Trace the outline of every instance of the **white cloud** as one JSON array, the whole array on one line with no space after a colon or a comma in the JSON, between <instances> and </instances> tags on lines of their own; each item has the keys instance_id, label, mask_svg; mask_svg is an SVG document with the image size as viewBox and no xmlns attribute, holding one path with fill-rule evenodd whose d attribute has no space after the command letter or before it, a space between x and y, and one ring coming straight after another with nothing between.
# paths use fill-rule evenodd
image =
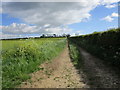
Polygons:
<instances>
[{"instance_id":1,"label":"white cloud","mask_svg":"<svg viewBox=\"0 0 120 90\"><path fill-rule=\"evenodd\" d=\"M53 28L47 28L45 29L46 33L53 34L55 33L56 34L69 33L73 30L69 29L70 28L64 28L57 27Z\"/></svg>"},{"instance_id":2,"label":"white cloud","mask_svg":"<svg viewBox=\"0 0 120 90\"><path fill-rule=\"evenodd\" d=\"M108 30L111 29L115 28L116 29L119 27L117 26L111 26L107 28Z\"/></svg>"},{"instance_id":3,"label":"white cloud","mask_svg":"<svg viewBox=\"0 0 120 90\"><path fill-rule=\"evenodd\" d=\"M12 34L5 34L1 32L0 33L0 39L4 39L11 38L19 37L23 37L24 36Z\"/></svg>"},{"instance_id":4,"label":"white cloud","mask_svg":"<svg viewBox=\"0 0 120 90\"><path fill-rule=\"evenodd\" d=\"M26 22L31 24L35 24L41 26L45 26L43 25L50 24L50 25L55 27L57 26L70 24L75 23L81 22L87 19L91 16L89 13L97 4L98 3L93 3L92 1L88 3L87 0L83 1L83 0L81 2L77 3L61 3L63 2L59 3L29 3L31 2L24 3L26 2L22 3L11 3L3 5L3 11L6 13L8 13L15 17L17 17L21 18Z\"/></svg>"},{"instance_id":5,"label":"white cloud","mask_svg":"<svg viewBox=\"0 0 120 90\"><path fill-rule=\"evenodd\" d=\"M85 34L82 32L85 30L74 30L76 31L71 31L70 35L73 36L77 36Z\"/></svg>"},{"instance_id":6,"label":"white cloud","mask_svg":"<svg viewBox=\"0 0 120 90\"><path fill-rule=\"evenodd\" d=\"M14 17L16 17L20 18L27 23L35 25L36 26L21 25L21 24L14 26L14 24L13 24L9 26L3 26L4 30L6 31L5 33L24 33L28 34L31 33L59 33L64 33L65 30L60 30L64 28L61 28L61 26L68 26L66 25L80 22L83 22L89 19L90 15L91 16L89 12L95 8L98 4L99 0L91 0L93 1L86 0L82 0L78 3L71 2L73 3L68 2L64 2L58 3L59 2L49 3L42 3L28 2L14 3L16 2L10 3L3 3L3 12L8 14ZM67 31L68 27L66 30Z\"/></svg>"},{"instance_id":7,"label":"white cloud","mask_svg":"<svg viewBox=\"0 0 120 90\"><path fill-rule=\"evenodd\" d=\"M2 0L2 2L80 2L80 0Z\"/></svg>"},{"instance_id":8,"label":"white cloud","mask_svg":"<svg viewBox=\"0 0 120 90\"><path fill-rule=\"evenodd\" d=\"M112 13L111 17L118 17L118 13Z\"/></svg>"},{"instance_id":9,"label":"white cloud","mask_svg":"<svg viewBox=\"0 0 120 90\"><path fill-rule=\"evenodd\" d=\"M119 2L120 0L102 0L102 3L105 4L110 4Z\"/></svg>"},{"instance_id":10,"label":"white cloud","mask_svg":"<svg viewBox=\"0 0 120 90\"><path fill-rule=\"evenodd\" d=\"M107 5L104 7L108 8L112 8L117 7L117 4L112 4L114 5Z\"/></svg>"},{"instance_id":11,"label":"white cloud","mask_svg":"<svg viewBox=\"0 0 120 90\"><path fill-rule=\"evenodd\" d=\"M47 34L54 34L55 32L55 34L70 33L72 30L66 27L52 27L54 28L47 27L49 25L46 25L46 27L42 27L43 28L36 26L31 26L24 24L18 24L14 23L8 26L0 26L0 28L2 31L2 33L7 34L20 34L18 35L25 34L44 34L42 33Z\"/></svg>"},{"instance_id":12,"label":"white cloud","mask_svg":"<svg viewBox=\"0 0 120 90\"><path fill-rule=\"evenodd\" d=\"M112 22L116 16L117 17L118 17L118 13L112 13L112 14L107 16L101 19L109 22Z\"/></svg>"},{"instance_id":13,"label":"white cloud","mask_svg":"<svg viewBox=\"0 0 120 90\"><path fill-rule=\"evenodd\" d=\"M0 15L2 12L2 3L0 3Z\"/></svg>"},{"instance_id":14,"label":"white cloud","mask_svg":"<svg viewBox=\"0 0 120 90\"><path fill-rule=\"evenodd\" d=\"M114 20L111 16L107 16L102 19L102 20L109 21L107 22L112 22Z\"/></svg>"},{"instance_id":15,"label":"white cloud","mask_svg":"<svg viewBox=\"0 0 120 90\"><path fill-rule=\"evenodd\" d=\"M101 3L103 6L104 4L106 8L113 8L119 5L118 4L118 3L120 0L102 0Z\"/></svg>"},{"instance_id":16,"label":"white cloud","mask_svg":"<svg viewBox=\"0 0 120 90\"><path fill-rule=\"evenodd\" d=\"M50 26L50 24L45 24L44 26L45 28Z\"/></svg>"},{"instance_id":17,"label":"white cloud","mask_svg":"<svg viewBox=\"0 0 120 90\"><path fill-rule=\"evenodd\" d=\"M22 19L25 23L32 24L35 26L31 26L24 24L15 24L15 23L8 26L2 26L3 30L3 33L7 34L27 34L50 33L65 33L63 32L70 33L72 29L66 28L66 26L70 24L82 22L87 21L90 17L91 16L90 11L97 7L99 5L104 5L108 8L111 8L115 6L113 3L115 3L119 0L76 0L80 2L10 2L12 3L7 2L3 2L2 5L3 13L6 13L12 16L12 17L16 17ZM111 21L113 20L113 16L116 17L116 14L112 14L114 15L112 16L108 16L103 20ZM62 27L63 25L64 27ZM108 5L110 6L107 6Z\"/></svg>"},{"instance_id":18,"label":"white cloud","mask_svg":"<svg viewBox=\"0 0 120 90\"><path fill-rule=\"evenodd\" d=\"M2 12L2 8L0 6L0 15Z\"/></svg>"},{"instance_id":19,"label":"white cloud","mask_svg":"<svg viewBox=\"0 0 120 90\"><path fill-rule=\"evenodd\" d=\"M37 26L31 26L24 24L18 24L14 23L8 26L1 26L0 29L2 29L2 32L6 34L29 34L38 32L38 30Z\"/></svg>"}]
</instances>

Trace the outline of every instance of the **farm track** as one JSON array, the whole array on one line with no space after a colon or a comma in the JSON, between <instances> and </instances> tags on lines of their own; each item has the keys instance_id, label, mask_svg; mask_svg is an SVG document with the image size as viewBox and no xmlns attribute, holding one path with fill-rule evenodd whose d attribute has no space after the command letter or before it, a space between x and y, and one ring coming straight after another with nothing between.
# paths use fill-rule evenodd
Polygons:
<instances>
[{"instance_id":1,"label":"farm track","mask_svg":"<svg viewBox=\"0 0 120 90\"><path fill-rule=\"evenodd\" d=\"M100 60L89 53L87 52L83 49L79 47L82 57L83 61L84 59L84 64L82 69L76 70L76 69L72 63L70 59L68 47L67 45L66 47L62 53L57 57L55 59L48 62L43 63L45 64L40 65L40 68L43 68L43 70L38 71L31 74L31 79L27 81L22 83L19 87L20 88L120 88L120 78L109 68L104 65Z\"/></svg>"},{"instance_id":2,"label":"farm track","mask_svg":"<svg viewBox=\"0 0 120 90\"><path fill-rule=\"evenodd\" d=\"M70 59L68 47L67 45L66 47L62 53L60 55L50 62L47 62L41 65L40 64L40 68L42 68L44 69L31 74L31 76L32 78L26 82L24 82L18 87L23 88L85 88L90 87L86 85L83 80L81 75L79 75L77 70L75 68Z\"/></svg>"},{"instance_id":3,"label":"farm track","mask_svg":"<svg viewBox=\"0 0 120 90\"><path fill-rule=\"evenodd\" d=\"M94 87L99 88L120 88L120 78L116 75L114 71L104 65L102 61L101 63L101 60L93 56L89 53L84 50L85 49L79 48L82 56L82 58L84 61L84 65L83 69L84 73L86 76L86 81L91 88L96 88Z\"/></svg>"}]
</instances>

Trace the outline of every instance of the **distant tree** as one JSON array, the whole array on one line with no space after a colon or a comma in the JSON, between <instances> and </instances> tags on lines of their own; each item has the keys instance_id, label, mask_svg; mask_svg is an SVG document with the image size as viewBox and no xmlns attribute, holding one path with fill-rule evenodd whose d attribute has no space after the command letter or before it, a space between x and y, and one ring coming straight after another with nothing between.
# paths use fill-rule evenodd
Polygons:
<instances>
[{"instance_id":1,"label":"distant tree","mask_svg":"<svg viewBox=\"0 0 120 90\"><path fill-rule=\"evenodd\" d=\"M57 37L57 35L55 34L53 34L53 37Z\"/></svg>"},{"instance_id":2,"label":"distant tree","mask_svg":"<svg viewBox=\"0 0 120 90\"><path fill-rule=\"evenodd\" d=\"M45 34L42 34L41 38L45 38Z\"/></svg>"},{"instance_id":3,"label":"distant tree","mask_svg":"<svg viewBox=\"0 0 120 90\"><path fill-rule=\"evenodd\" d=\"M62 37L66 37L66 34L63 34Z\"/></svg>"},{"instance_id":4,"label":"distant tree","mask_svg":"<svg viewBox=\"0 0 120 90\"><path fill-rule=\"evenodd\" d=\"M70 34L65 35L67 36L68 39L70 36Z\"/></svg>"}]
</instances>

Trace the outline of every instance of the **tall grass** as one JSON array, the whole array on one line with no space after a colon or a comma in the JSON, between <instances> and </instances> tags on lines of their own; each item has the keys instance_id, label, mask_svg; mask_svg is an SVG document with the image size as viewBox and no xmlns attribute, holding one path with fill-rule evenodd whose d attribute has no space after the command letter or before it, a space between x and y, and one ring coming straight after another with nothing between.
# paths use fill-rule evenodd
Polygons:
<instances>
[{"instance_id":1,"label":"tall grass","mask_svg":"<svg viewBox=\"0 0 120 90\"><path fill-rule=\"evenodd\" d=\"M70 56L72 61L74 65L77 69L81 69L82 65L83 67L83 62L82 57L77 45L73 42L69 40L69 46Z\"/></svg>"},{"instance_id":2,"label":"tall grass","mask_svg":"<svg viewBox=\"0 0 120 90\"><path fill-rule=\"evenodd\" d=\"M3 45L2 56L2 74L2 87L5 88L12 88L24 81L30 78L29 74L37 70L39 70L41 69L37 67L42 63L47 60L50 60L56 56L62 51L65 46L65 44L66 40L62 38L47 39L47 38L45 39L37 39L19 40L10 40L3 41Z\"/></svg>"}]
</instances>

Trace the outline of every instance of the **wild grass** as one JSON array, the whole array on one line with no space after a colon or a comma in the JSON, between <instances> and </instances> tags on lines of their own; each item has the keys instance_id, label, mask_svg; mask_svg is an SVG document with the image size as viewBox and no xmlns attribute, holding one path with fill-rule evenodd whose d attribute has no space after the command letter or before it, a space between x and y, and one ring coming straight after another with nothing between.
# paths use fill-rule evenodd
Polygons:
<instances>
[{"instance_id":1,"label":"wild grass","mask_svg":"<svg viewBox=\"0 0 120 90\"><path fill-rule=\"evenodd\" d=\"M74 65L77 69L80 69L83 65L82 57L77 45L71 41L69 41L69 45L70 55L72 61Z\"/></svg>"},{"instance_id":2,"label":"wild grass","mask_svg":"<svg viewBox=\"0 0 120 90\"><path fill-rule=\"evenodd\" d=\"M19 85L22 82L30 78L29 74L36 71L42 69L37 67L42 63L47 60L50 60L55 57L62 51L65 46L66 42L66 39L64 38L44 38L42 39L35 39L17 40L3 40L2 43L2 76L2 88L12 88L17 86L15 85Z\"/></svg>"}]
</instances>

